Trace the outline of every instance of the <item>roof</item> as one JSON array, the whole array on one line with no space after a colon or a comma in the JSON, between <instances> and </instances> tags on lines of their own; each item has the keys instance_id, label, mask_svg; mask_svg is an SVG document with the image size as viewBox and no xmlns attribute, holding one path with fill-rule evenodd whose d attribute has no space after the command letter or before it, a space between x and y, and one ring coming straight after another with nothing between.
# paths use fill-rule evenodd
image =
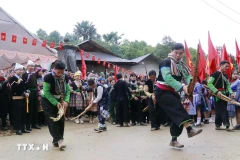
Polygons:
<instances>
[{"instance_id":1,"label":"roof","mask_svg":"<svg viewBox=\"0 0 240 160\"><path fill-rule=\"evenodd\" d=\"M136 58L131 60L132 62L137 63L141 62L142 61L147 58L151 58L157 62L159 62L159 57L158 59L155 55L151 54L147 54L140 57L138 57Z\"/></svg>"},{"instance_id":2,"label":"roof","mask_svg":"<svg viewBox=\"0 0 240 160\"><path fill-rule=\"evenodd\" d=\"M134 63L131 60L123 59L114 55L110 55L109 53L97 52L87 52L89 53L95 56L96 56L96 61L97 61L99 57L101 60L102 61L110 62L125 63ZM86 58L84 55L84 60L87 61L92 61L92 57L90 55L89 58ZM76 60L81 60L80 53L78 54L76 54Z\"/></svg>"},{"instance_id":3,"label":"roof","mask_svg":"<svg viewBox=\"0 0 240 160\"><path fill-rule=\"evenodd\" d=\"M78 43L79 49L81 49L88 52L100 52L98 51L105 53L107 53L113 56L119 57L119 58L121 57L111 51L107 49L99 44L92 40L87 40L83 42L79 44Z\"/></svg>"},{"instance_id":4,"label":"roof","mask_svg":"<svg viewBox=\"0 0 240 160\"><path fill-rule=\"evenodd\" d=\"M4 41L0 40L0 50L15 52L25 53L36 54L47 56L53 56L57 53L56 50L49 48L48 46L44 47L41 46L42 41L29 31L22 25L10 15L0 7L0 32L5 32L6 34L6 41ZM0 68L5 68L9 67L12 63L18 62L19 63L23 63L27 61L29 59L23 60L19 59L16 55L16 57L12 59L7 59L6 57L2 56L0 58ZM16 35L17 37L17 42L15 43L11 42L12 36L12 35ZM28 39L28 43L23 45L22 40L24 36ZM36 46L32 46L32 41L34 38L37 39L37 44Z\"/></svg>"}]
</instances>

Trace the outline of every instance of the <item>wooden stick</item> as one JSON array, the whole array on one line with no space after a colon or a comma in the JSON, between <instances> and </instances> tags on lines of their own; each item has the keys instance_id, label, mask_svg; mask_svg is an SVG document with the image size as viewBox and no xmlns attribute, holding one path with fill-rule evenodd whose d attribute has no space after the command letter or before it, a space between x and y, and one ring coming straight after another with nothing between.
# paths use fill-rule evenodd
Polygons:
<instances>
[{"instance_id":1,"label":"wooden stick","mask_svg":"<svg viewBox=\"0 0 240 160\"><path fill-rule=\"evenodd\" d=\"M29 113L29 98L26 98L26 112Z\"/></svg>"},{"instance_id":2,"label":"wooden stick","mask_svg":"<svg viewBox=\"0 0 240 160\"><path fill-rule=\"evenodd\" d=\"M145 112L149 110L148 106L144 108L142 112Z\"/></svg>"},{"instance_id":3,"label":"wooden stick","mask_svg":"<svg viewBox=\"0 0 240 160\"><path fill-rule=\"evenodd\" d=\"M82 113L75 117L70 120L74 120L80 117L81 116L83 116L86 112L90 110L93 105L93 103L91 103Z\"/></svg>"}]
</instances>

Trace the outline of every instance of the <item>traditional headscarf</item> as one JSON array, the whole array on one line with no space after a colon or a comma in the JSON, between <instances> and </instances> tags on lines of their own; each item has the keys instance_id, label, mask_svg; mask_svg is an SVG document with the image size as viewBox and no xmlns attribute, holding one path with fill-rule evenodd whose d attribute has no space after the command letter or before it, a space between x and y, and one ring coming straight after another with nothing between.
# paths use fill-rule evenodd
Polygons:
<instances>
[{"instance_id":1,"label":"traditional headscarf","mask_svg":"<svg viewBox=\"0 0 240 160\"><path fill-rule=\"evenodd\" d=\"M66 90L65 78L65 74L60 77L57 77L55 73L54 72L53 70L52 73L52 74L55 80L55 92L58 94L65 94Z\"/></svg>"}]
</instances>

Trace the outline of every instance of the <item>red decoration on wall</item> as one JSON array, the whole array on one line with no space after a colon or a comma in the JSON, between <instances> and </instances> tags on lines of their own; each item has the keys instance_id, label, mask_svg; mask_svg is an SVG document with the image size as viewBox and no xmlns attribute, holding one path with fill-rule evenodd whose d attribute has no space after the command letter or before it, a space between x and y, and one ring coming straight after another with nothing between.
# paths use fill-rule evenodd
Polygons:
<instances>
[{"instance_id":1,"label":"red decoration on wall","mask_svg":"<svg viewBox=\"0 0 240 160\"><path fill-rule=\"evenodd\" d=\"M86 56L86 58L89 58L89 53L87 53Z\"/></svg>"},{"instance_id":2,"label":"red decoration on wall","mask_svg":"<svg viewBox=\"0 0 240 160\"><path fill-rule=\"evenodd\" d=\"M101 60L102 59L98 58L98 62L96 63L100 64Z\"/></svg>"},{"instance_id":3,"label":"red decoration on wall","mask_svg":"<svg viewBox=\"0 0 240 160\"><path fill-rule=\"evenodd\" d=\"M84 50L80 50L80 55L83 55L84 54Z\"/></svg>"},{"instance_id":4,"label":"red decoration on wall","mask_svg":"<svg viewBox=\"0 0 240 160\"><path fill-rule=\"evenodd\" d=\"M5 41L6 39L6 33L2 32L1 35L1 40Z\"/></svg>"},{"instance_id":5,"label":"red decoration on wall","mask_svg":"<svg viewBox=\"0 0 240 160\"><path fill-rule=\"evenodd\" d=\"M50 44L50 48L54 48L55 44L56 43L52 42Z\"/></svg>"},{"instance_id":6,"label":"red decoration on wall","mask_svg":"<svg viewBox=\"0 0 240 160\"><path fill-rule=\"evenodd\" d=\"M122 68L122 72L124 72L124 68Z\"/></svg>"},{"instance_id":7,"label":"red decoration on wall","mask_svg":"<svg viewBox=\"0 0 240 160\"><path fill-rule=\"evenodd\" d=\"M34 46L36 46L37 43L37 39L33 39L32 44Z\"/></svg>"},{"instance_id":8,"label":"red decoration on wall","mask_svg":"<svg viewBox=\"0 0 240 160\"><path fill-rule=\"evenodd\" d=\"M25 37L23 37L23 44L27 44L27 38Z\"/></svg>"},{"instance_id":9,"label":"red decoration on wall","mask_svg":"<svg viewBox=\"0 0 240 160\"><path fill-rule=\"evenodd\" d=\"M46 47L46 42L47 41L43 40L42 45L42 47Z\"/></svg>"},{"instance_id":10,"label":"red decoration on wall","mask_svg":"<svg viewBox=\"0 0 240 160\"><path fill-rule=\"evenodd\" d=\"M16 35L12 35L12 42L16 43L17 39L17 36Z\"/></svg>"},{"instance_id":11,"label":"red decoration on wall","mask_svg":"<svg viewBox=\"0 0 240 160\"><path fill-rule=\"evenodd\" d=\"M110 63L108 63L108 68L110 68Z\"/></svg>"},{"instance_id":12,"label":"red decoration on wall","mask_svg":"<svg viewBox=\"0 0 240 160\"><path fill-rule=\"evenodd\" d=\"M63 48L63 44L61 42L59 45L59 50L62 50Z\"/></svg>"},{"instance_id":13,"label":"red decoration on wall","mask_svg":"<svg viewBox=\"0 0 240 160\"><path fill-rule=\"evenodd\" d=\"M106 65L106 61L104 61L103 64L104 67Z\"/></svg>"},{"instance_id":14,"label":"red decoration on wall","mask_svg":"<svg viewBox=\"0 0 240 160\"><path fill-rule=\"evenodd\" d=\"M115 69L115 65L113 65L113 69Z\"/></svg>"},{"instance_id":15,"label":"red decoration on wall","mask_svg":"<svg viewBox=\"0 0 240 160\"><path fill-rule=\"evenodd\" d=\"M92 56L92 61L95 61L95 56Z\"/></svg>"}]
</instances>

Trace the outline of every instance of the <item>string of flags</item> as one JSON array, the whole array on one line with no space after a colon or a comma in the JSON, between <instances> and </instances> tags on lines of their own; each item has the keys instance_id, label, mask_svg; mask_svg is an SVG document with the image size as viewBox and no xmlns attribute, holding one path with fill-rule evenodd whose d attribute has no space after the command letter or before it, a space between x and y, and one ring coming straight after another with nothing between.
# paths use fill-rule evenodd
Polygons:
<instances>
[{"instance_id":1,"label":"string of flags","mask_svg":"<svg viewBox=\"0 0 240 160\"><path fill-rule=\"evenodd\" d=\"M10 38L12 43L16 43L20 40L21 43L25 45L26 44L31 44L33 46L37 46L38 43L42 44L40 45L43 47L47 47L47 43L48 43L50 48L54 48L55 46L55 42L47 42L46 40L42 40L40 43L36 38L30 39L24 36L24 37L16 35L11 35ZM121 70L122 74L124 71L126 74L130 74L133 72L130 70L128 70L124 68L121 68L115 64L109 62L103 61L102 60L102 65L108 67L106 68L111 68L111 65L115 71L120 72ZM96 56L91 54L87 52L86 53L86 58L89 58L91 55L92 61L97 61L97 64L101 65L101 58L97 58ZM0 38L2 41L6 41L7 39L7 34L5 32L1 32L1 38ZM58 49L61 50L63 49L63 44L60 42L58 45ZM82 50L80 50L80 53L83 57L83 54L86 52Z\"/></svg>"}]
</instances>

